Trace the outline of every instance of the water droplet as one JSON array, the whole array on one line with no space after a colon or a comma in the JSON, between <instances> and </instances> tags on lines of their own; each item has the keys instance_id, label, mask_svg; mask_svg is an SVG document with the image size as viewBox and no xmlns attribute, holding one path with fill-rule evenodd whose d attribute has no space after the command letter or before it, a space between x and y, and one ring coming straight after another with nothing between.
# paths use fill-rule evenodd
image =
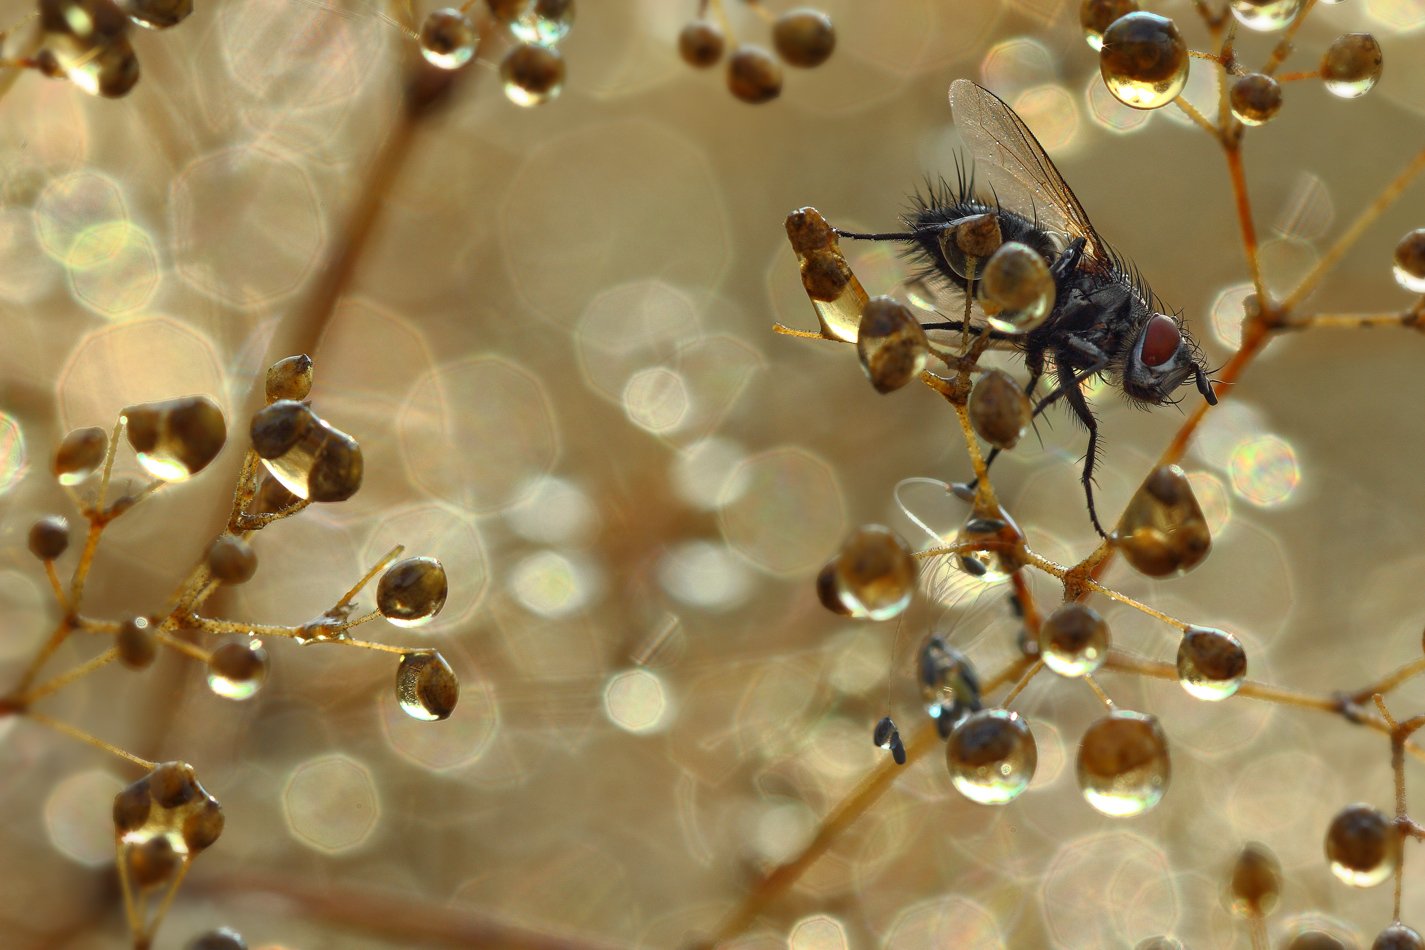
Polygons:
<instances>
[{"instance_id":1,"label":"water droplet","mask_svg":"<svg viewBox=\"0 0 1425 950\"><path fill-rule=\"evenodd\" d=\"M1004 582L1022 565L1018 553L1023 540L1022 535L1017 526L1002 510L992 511L973 511L953 541L955 545L966 544L983 545L981 549L958 555L957 562L962 571L986 585Z\"/></svg>"},{"instance_id":2,"label":"water droplet","mask_svg":"<svg viewBox=\"0 0 1425 950\"><path fill-rule=\"evenodd\" d=\"M1003 370L991 369L977 380L968 400L968 412L972 426L979 437L991 445L1004 450L1012 449L1027 430L1032 418L1032 406L1023 389L1015 379Z\"/></svg>"},{"instance_id":3,"label":"water droplet","mask_svg":"<svg viewBox=\"0 0 1425 950\"><path fill-rule=\"evenodd\" d=\"M963 278L974 279L982 276L987 261L1003 243L997 214L983 213L957 219L949 223L939 234L938 241L942 256L954 272Z\"/></svg>"},{"instance_id":4,"label":"water droplet","mask_svg":"<svg viewBox=\"0 0 1425 950\"><path fill-rule=\"evenodd\" d=\"M107 435L103 429L96 427L74 429L63 438L56 450L52 470L59 483L64 486L74 486L83 482L102 466L108 443Z\"/></svg>"},{"instance_id":5,"label":"water droplet","mask_svg":"<svg viewBox=\"0 0 1425 950\"><path fill-rule=\"evenodd\" d=\"M1233 695L1243 682L1247 671L1247 658L1241 643L1232 634L1213 628L1191 627L1185 631L1177 653L1177 667L1179 682L1188 693L1196 698L1209 701L1218 701Z\"/></svg>"},{"instance_id":6,"label":"water droplet","mask_svg":"<svg viewBox=\"0 0 1425 950\"><path fill-rule=\"evenodd\" d=\"M142 617L132 617L122 621L114 641L120 662L129 669L142 670L151 665L157 654L157 643L149 621Z\"/></svg>"},{"instance_id":7,"label":"water droplet","mask_svg":"<svg viewBox=\"0 0 1425 950\"><path fill-rule=\"evenodd\" d=\"M1087 43L1094 52L1101 52L1104 32L1116 19L1139 10L1137 0L1082 0L1079 12L1080 23Z\"/></svg>"},{"instance_id":8,"label":"water droplet","mask_svg":"<svg viewBox=\"0 0 1425 950\"><path fill-rule=\"evenodd\" d=\"M831 56L836 44L836 34L831 18L819 9L801 8L785 12L773 23L773 37L774 47L782 60L792 66L803 68L813 68L822 64Z\"/></svg>"},{"instance_id":9,"label":"water droplet","mask_svg":"<svg viewBox=\"0 0 1425 950\"><path fill-rule=\"evenodd\" d=\"M258 411L253 417L250 429L252 445L270 474L295 496L315 502L337 502L351 497L360 487L364 469L361 450L355 439L331 426L303 403L291 400L279 400Z\"/></svg>"},{"instance_id":10,"label":"water droplet","mask_svg":"<svg viewBox=\"0 0 1425 950\"><path fill-rule=\"evenodd\" d=\"M1040 326L1048 316L1055 302L1057 290L1047 263L1041 255L1022 243L1009 240L996 249L986 262L979 289L985 303L988 322L992 328L1011 334L1025 334Z\"/></svg>"},{"instance_id":11,"label":"water droplet","mask_svg":"<svg viewBox=\"0 0 1425 950\"><path fill-rule=\"evenodd\" d=\"M1375 886L1392 875L1399 857L1399 834L1392 820L1381 811L1364 804L1354 804L1343 809L1334 816L1326 834L1325 848L1332 872L1346 884L1362 888Z\"/></svg>"},{"instance_id":12,"label":"water droplet","mask_svg":"<svg viewBox=\"0 0 1425 950\"><path fill-rule=\"evenodd\" d=\"M958 651L948 646L940 636L932 634L923 643L918 654L918 680L927 712L935 720L942 738L947 736L954 725L967 715L981 709L981 691L978 677L968 658Z\"/></svg>"},{"instance_id":13,"label":"water droplet","mask_svg":"<svg viewBox=\"0 0 1425 950\"><path fill-rule=\"evenodd\" d=\"M205 396L189 396L171 400L128 407L122 413L127 422L126 434L139 462L149 474L158 479L173 482L183 481L200 471L215 458L225 443L226 434L224 418L218 406Z\"/></svg>"},{"instance_id":14,"label":"water droplet","mask_svg":"<svg viewBox=\"0 0 1425 950\"><path fill-rule=\"evenodd\" d=\"M59 515L48 515L40 518L32 525L28 535L28 546L31 553L42 561L53 561L62 555L69 545L70 531L67 519Z\"/></svg>"},{"instance_id":15,"label":"water droplet","mask_svg":"<svg viewBox=\"0 0 1425 950\"><path fill-rule=\"evenodd\" d=\"M304 353L284 358L276 362L268 369L265 379L266 401L270 403L280 400L304 400L309 396L313 381L313 360Z\"/></svg>"},{"instance_id":16,"label":"water droplet","mask_svg":"<svg viewBox=\"0 0 1425 950\"><path fill-rule=\"evenodd\" d=\"M1135 816L1153 808L1162 798L1170 781L1170 764L1166 738L1154 716L1126 710L1115 710L1091 725L1080 743L1077 761L1077 780L1083 796L1092 807L1104 814L1115 817Z\"/></svg>"},{"instance_id":17,"label":"water droplet","mask_svg":"<svg viewBox=\"0 0 1425 950\"><path fill-rule=\"evenodd\" d=\"M396 682L396 696L401 709L412 718L425 721L444 720L450 716L458 702L459 687L457 678L446 660L435 650L403 654L398 668Z\"/></svg>"},{"instance_id":18,"label":"water droplet","mask_svg":"<svg viewBox=\"0 0 1425 950\"><path fill-rule=\"evenodd\" d=\"M1425 950L1425 938L1416 930L1402 923L1397 922L1386 927L1378 934L1371 945L1371 950Z\"/></svg>"},{"instance_id":19,"label":"water droplet","mask_svg":"<svg viewBox=\"0 0 1425 950\"><path fill-rule=\"evenodd\" d=\"M1165 465L1153 470L1130 501L1113 535L1114 544L1135 569L1150 577L1164 577L1187 572L1203 560L1211 549L1211 539L1205 518L1183 471L1175 465Z\"/></svg>"},{"instance_id":20,"label":"water droplet","mask_svg":"<svg viewBox=\"0 0 1425 950\"><path fill-rule=\"evenodd\" d=\"M456 9L445 8L432 11L423 21L419 34L419 44L422 56L432 65L440 69L455 70L469 62L474 54L478 40L478 35L475 25L469 16ZM301 396L288 396L279 398L305 398Z\"/></svg>"},{"instance_id":21,"label":"water droplet","mask_svg":"<svg viewBox=\"0 0 1425 950\"><path fill-rule=\"evenodd\" d=\"M905 305L888 296L878 296L868 301L860 320L856 345L862 367L878 393L890 393L916 379L925 367L929 352L929 344L920 323Z\"/></svg>"},{"instance_id":22,"label":"water droplet","mask_svg":"<svg viewBox=\"0 0 1425 950\"><path fill-rule=\"evenodd\" d=\"M1425 227L1407 233L1397 245L1394 254L1394 277L1402 288L1413 293L1425 294Z\"/></svg>"},{"instance_id":23,"label":"water droplet","mask_svg":"<svg viewBox=\"0 0 1425 950\"><path fill-rule=\"evenodd\" d=\"M1100 56L1100 72L1111 93L1124 104L1139 109L1156 109L1166 105L1176 98L1186 84L1189 70L1189 56L1186 44L1172 19L1146 12L1133 12L1119 18L1104 31Z\"/></svg>"},{"instance_id":24,"label":"water droplet","mask_svg":"<svg viewBox=\"0 0 1425 950\"><path fill-rule=\"evenodd\" d=\"M564 59L555 48L535 43L519 43L510 48L501 61L500 71L506 96L517 105L531 107L551 101L561 93L565 74Z\"/></svg>"},{"instance_id":25,"label":"water droplet","mask_svg":"<svg viewBox=\"0 0 1425 950\"><path fill-rule=\"evenodd\" d=\"M1371 90L1379 79L1382 71L1383 57L1380 45L1372 35L1367 33L1350 33L1338 37L1325 52L1321 64L1322 77L1327 90L1340 98L1353 99L1364 95Z\"/></svg>"},{"instance_id":26,"label":"water droplet","mask_svg":"<svg viewBox=\"0 0 1425 950\"><path fill-rule=\"evenodd\" d=\"M1081 603L1071 602L1060 606L1041 622L1039 633L1040 656L1046 666L1054 672L1066 677L1080 677L1097 671L1106 659L1110 643L1110 630L1108 624L1095 610Z\"/></svg>"},{"instance_id":27,"label":"water droplet","mask_svg":"<svg viewBox=\"0 0 1425 950\"><path fill-rule=\"evenodd\" d=\"M1282 872L1280 864L1275 857L1264 845L1249 842L1243 848L1234 864L1230 885L1233 912L1250 917L1263 917L1270 913L1279 901L1282 884Z\"/></svg>"},{"instance_id":28,"label":"water droplet","mask_svg":"<svg viewBox=\"0 0 1425 950\"><path fill-rule=\"evenodd\" d=\"M446 573L439 560L429 557L412 557L393 563L382 575L378 584L376 600L378 609L388 622L401 627L414 627L426 624L438 614L447 599L448 585Z\"/></svg>"},{"instance_id":29,"label":"water droplet","mask_svg":"<svg viewBox=\"0 0 1425 950\"><path fill-rule=\"evenodd\" d=\"M88 95L117 98L127 95L140 79L139 60L128 39L121 36L102 42L71 35L50 34L46 39L46 46L36 55L41 71L50 76L63 76Z\"/></svg>"},{"instance_id":30,"label":"water droplet","mask_svg":"<svg viewBox=\"0 0 1425 950\"><path fill-rule=\"evenodd\" d=\"M829 338L854 343L858 340L860 321L870 298L841 253L837 236L821 214L814 208L806 207L790 213L784 222L788 238L798 259L803 284L814 307L823 335Z\"/></svg>"},{"instance_id":31,"label":"water droplet","mask_svg":"<svg viewBox=\"0 0 1425 950\"><path fill-rule=\"evenodd\" d=\"M148 29L159 30L170 28L185 20L193 11L192 0L125 0L123 8L133 23Z\"/></svg>"},{"instance_id":32,"label":"water droplet","mask_svg":"<svg viewBox=\"0 0 1425 950\"><path fill-rule=\"evenodd\" d=\"M721 30L711 21L699 19L686 23L679 36L679 51L682 58L688 65L702 69L709 68L721 60L725 47L725 38Z\"/></svg>"},{"instance_id":33,"label":"water droplet","mask_svg":"<svg viewBox=\"0 0 1425 950\"><path fill-rule=\"evenodd\" d=\"M1244 26L1255 31L1268 32L1283 29L1294 19L1301 5L1302 0L1231 0L1230 7L1233 16Z\"/></svg>"},{"instance_id":34,"label":"water droplet","mask_svg":"<svg viewBox=\"0 0 1425 950\"><path fill-rule=\"evenodd\" d=\"M734 97L749 104L762 104L776 99L780 94L783 82L782 70L770 53L760 47L744 44L735 48L728 61L727 74L727 86Z\"/></svg>"},{"instance_id":35,"label":"water droplet","mask_svg":"<svg viewBox=\"0 0 1425 950\"><path fill-rule=\"evenodd\" d=\"M211 691L220 697L237 701L249 699L257 693L265 681L269 670L269 657L260 640L253 638L246 638L222 643L211 654L208 666L207 683Z\"/></svg>"},{"instance_id":36,"label":"water droplet","mask_svg":"<svg viewBox=\"0 0 1425 950\"><path fill-rule=\"evenodd\" d=\"M179 865L213 844L223 831L224 819L220 804L199 783L192 767L186 763L168 762L156 766L150 773L121 790L114 799L113 816L116 833L122 847L127 871L140 886L151 886L169 880Z\"/></svg>"},{"instance_id":37,"label":"water droplet","mask_svg":"<svg viewBox=\"0 0 1425 950\"><path fill-rule=\"evenodd\" d=\"M1233 115L1245 125L1258 126L1267 122L1279 111L1282 101L1282 90L1276 79L1263 73L1249 73L1234 80L1230 86L1229 99Z\"/></svg>"},{"instance_id":38,"label":"water droplet","mask_svg":"<svg viewBox=\"0 0 1425 950\"><path fill-rule=\"evenodd\" d=\"M954 788L968 799L984 804L1005 804L1017 798L1028 786L1033 777L1037 763L1037 750L1033 736L1024 719L1012 711L997 708L978 711L968 716L955 726L948 739L946 752L947 764Z\"/></svg>"},{"instance_id":39,"label":"water droplet","mask_svg":"<svg viewBox=\"0 0 1425 950\"><path fill-rule=\"evenodd\" d=\"M567 36L575 20L575 0L529 0L522 12L508 24L515 37L525 42L552 45L556 44Z\"/></svg>"},{"instance_id":40,"label":"water droplet","mask_svg":"<svg viewBox=\"0 0 1425 950\"><path fill-rule=\"evenodd\" d=\"M878 621L890 619L900 614L911 602L919 569L907 545L890 529L873 524L859 527L845 543L829 565L836 598L850 616Z\"/></svg>"}]
</instances>

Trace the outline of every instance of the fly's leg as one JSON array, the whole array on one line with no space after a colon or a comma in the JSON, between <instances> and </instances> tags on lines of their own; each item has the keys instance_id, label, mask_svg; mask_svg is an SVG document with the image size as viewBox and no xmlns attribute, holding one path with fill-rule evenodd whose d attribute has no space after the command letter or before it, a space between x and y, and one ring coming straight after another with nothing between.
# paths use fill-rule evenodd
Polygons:
<instances>
[{"instance_id":1,"label":"fly's leg","mask_svg":"<svg viewBox=\"0 0 1425 950\"><path fill-rule=\"evenodd\" d=\"M1097 515L1093 493L1093 471L1096 464L1099 445L1097 421L1080 387L1081 379L1085 379L1102 370L1108 364L1107 356L1098 347L1071 335L1065 345L1056 352L1055 365L1060 381L1059 392L1068 403L1076 418L1083 424L1089 435L1081 481L1084 487L1090 518L1095 529L1101 537L1107 538L1107 533L1103 528ZM1067 358L1072 354L1081 357L1093 357L1094 363L1080 374L1076 373Z\"/></svg>"},{"instance_id":2,"label":"fly's leg","mask_svg":"<svg viewBox=\"0 0 1425 950\"><path fill-rule=\"evenodd\" d=\"M1082 236L1073 239L1051 266L1050 271L1057 287L1063 287L1065 281L1076 269L1086 246L1086 241Z\"/></svg>"}]
</instances>

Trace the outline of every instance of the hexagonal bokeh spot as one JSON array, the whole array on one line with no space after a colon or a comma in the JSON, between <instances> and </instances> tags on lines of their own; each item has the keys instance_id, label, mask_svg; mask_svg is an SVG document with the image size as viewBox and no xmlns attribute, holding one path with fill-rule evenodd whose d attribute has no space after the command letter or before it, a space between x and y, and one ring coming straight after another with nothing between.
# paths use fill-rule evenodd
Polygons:
<instances>
[{"instance_id":1,"label":"hexagonal bokeh spot","mask_svg":"<svg viewBox=\"0 0 1425 950\"><path fill-rule=\"evenodd\" d=\"M86 229L74 238L69 256L69 279L75 298L101 315L114 319L134 312L146 306L157 293L161 279L160 268L153 240L147 231L129 222L109 221Z\"/></svg>"},{"instance_id":2,"label":"hexagonal bokeh spot","mask_svg":"<svg viewBox=\"0 0 1425 950\"><path fill-rule=\"evenodd\" d=\"M81 248L75 257L75 242L87 229L113 222L125 223L129 219L121 185L111 177L95 171L83 171L66 175L49 182L37 198L32 212L36 237L47 255L68 267L84 267L90 262L85 255L94 254L94 248Z\"/></svg>"},{"instance_id":3,"label":"hexagonal bokeh spot","mask_svg":"<svg viewBox=\"0 0 1425 950\"><path fill-rule=\"evenodd\" d=\"M288 777L282 796L283 810L289 832L296 840L315 850L326 852L349 851L365 843L373 831L380 816L381 805L371 772L365 765L345 755L333 754L313 758L296 766Z\"/></svg>"},{"instance_id":4,"label":"hexagonal bokeh spot","mask_svg":"<svg viewBox=\"0 0 1425 950\"><path fill-rule=\"evenodd\" d=\"M170 194L175 245L173 251L180 275L195 289L230 306L249 309L270 304L299 288L315 266L326 243L325 217L308 172L295 161L253 145L242 145L211 152L194 160L174 179Z\"/></svg>"},{"instance_id":5,"label":"hexagonal bokeh spot","mask_svg":"<svg viewBox=\"0 0 1425 950\"><path fill-rule=\"evenodd\" d=\"M54 786L44 804L44 823L48 837L57 850L73 861L92 868L112 864L114 857L114 828L112 814L112 799L126 784L117 776L101 769L88 769L68 775Z\"/></svg>"},{"instance_id":6,"label":"hexagonal bokeh spot","mask_svg":"<svg viewBox=\"0 0 1425 950\"><path fill-rule=\"evenodd\" d=\"M786 575L808 571L830 555L846 531L846 512L840 483L830 465L818 456L801 448L787 446L770 450L745 460L729 483L743 488L737 500L723 507L718 516L724 537L735 550L768 573Z\"/></svg>"}]
</instances>

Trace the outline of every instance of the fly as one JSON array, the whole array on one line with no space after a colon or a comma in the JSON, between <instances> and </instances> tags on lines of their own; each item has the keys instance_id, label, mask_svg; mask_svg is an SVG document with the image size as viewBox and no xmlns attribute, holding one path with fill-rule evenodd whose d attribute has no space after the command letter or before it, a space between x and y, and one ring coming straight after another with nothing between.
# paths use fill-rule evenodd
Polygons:
<instances>
[{"instance_id":1,"label":"fly","mask_svg":"<svg viewBox=\"0 0 1425 950\"><path fill-rule=\"evenodd\" d=\"M937 278L969 295L973 281L962 275L945 255L942 240L960 219L984 213L995 214L1004 240L1024 243L1043 257L1055 282L1055 300L1046 320L1022 336L954 321L926 324L924 328L984 333L1023 352L1030 375L1025 392L1032 398L1041 378L1048 376L1055 386L1035 406L1034 417L1062 399L1089 434L1082 476L1091 522L1101 536L1107 537L1094 507L1093 476L1100 447L1097 419L1080 387L1097 376L1105 378L1137 406L1154 406L1178 402L1172 394L1191 378L1207 403L1217 404L1200 352L1177 314L1169 314L1132 265L1110 248L1097 233L1083 208L1031 131L1013 110L995 94L963 78L950 84L949 98L953 116L975 162L968 177L962 170L955 187L944 181L913 197L913 207L902 217L904 232L865 234L837 230L845 238L899 242L907 246L907 255L925 265L922 276ZM983 169L993 189L992 202L974 194L974 171Z\"/></svg>"}]
</instances>

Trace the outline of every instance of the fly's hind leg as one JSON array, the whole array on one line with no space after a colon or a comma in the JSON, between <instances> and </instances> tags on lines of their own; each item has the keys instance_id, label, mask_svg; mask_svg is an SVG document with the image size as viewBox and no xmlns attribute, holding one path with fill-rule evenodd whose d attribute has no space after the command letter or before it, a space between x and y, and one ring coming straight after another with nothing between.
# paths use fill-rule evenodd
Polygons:
<instances>
[{"instance_id":1,"label":"fly's hind leg","mask_svg":"<svg viewBox=\"0 0 1425 950\"><path fill-rule=\"evenodd\" d=\"M1097 515L1093 492L1093 472L1098 459L1099 439L1097 421L1080 387L1081 381L1100 371L1107 362L1107 357L1096 346L1071 336L1069 343L1056 355L1055 364L1060 381L1059 392L1068 403L1075 417L1083 424L1089 435L1081 480L1084 487L1088 510L1092 524L1101 537L1108 537ZM1095 364L1077 374L1066 358L1071 350L1081 356L1094 354Z\"/></svg>"}]
</instances>

